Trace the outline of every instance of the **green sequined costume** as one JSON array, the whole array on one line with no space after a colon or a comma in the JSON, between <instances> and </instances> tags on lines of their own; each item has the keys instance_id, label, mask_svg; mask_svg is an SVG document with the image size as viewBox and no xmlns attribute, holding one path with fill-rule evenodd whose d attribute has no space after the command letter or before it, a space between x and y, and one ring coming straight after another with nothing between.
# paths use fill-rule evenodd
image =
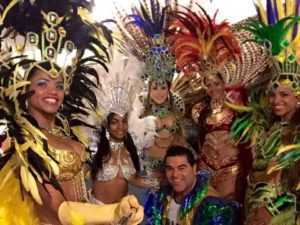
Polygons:
<instances>
[{"instance_id":1,"label":"green sequined costume","mask_svg":"<svg viewBox=\"0 0 300 225\"><path fill-rule=\"evenodd\" d=\"M234 202L224 200L220 198L207 196L209 176L208 172L203 170L197 174L197 181L195 186L191 192L187 194L181 204L178 217L180 225L234 225L238 224L237 220L238 216L238 204ZM148 199L145 205L145 212L147 219L147 225L168 225L168 206L172 198L172 191L171 187L166 187L155 193L151 193L148 197Z\"/></svg>"},{"instance_id":2,"label":"green sequined costume","mask_svg":"<svg viewBox=\"0 0 300 225\"><path fill-rule=\"evenodd\" d=\"M299 204L299 197L300 165L299 161L300 155L300 125L299 110L295 113L293 118L288 122L283 122L278 118L274 118L268 111L262 102L251 102L252 112L248 112L237 118L233 124L231 132L233 136L241 142L248 142L253 146L255 153L255 158L253 163L251 172L248 178L248 184L245 201L246 215L246 224L252 224L254 220L259 220L257 211L261 209L266 209L271 218L268 225L293 225L300 224L296 222L299 207L297 210L297 204Z\"/></svg>"}]
</instances>

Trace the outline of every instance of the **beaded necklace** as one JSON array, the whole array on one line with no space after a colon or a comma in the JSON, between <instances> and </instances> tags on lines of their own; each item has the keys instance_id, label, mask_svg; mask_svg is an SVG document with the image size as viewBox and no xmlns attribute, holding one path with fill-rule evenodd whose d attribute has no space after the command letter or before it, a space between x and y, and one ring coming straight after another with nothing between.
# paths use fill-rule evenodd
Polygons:
<instances>
[{"instance_id":1,"label":"beaded necklace","mask_svg":"<svg viewBox=\"0 0 300 225\"><path fill-rule=\"evenodd\" d=\"M110 147L112 151L118 151L122 149L124 149L124 142L118 142L111 140L109 140Z\"/></svg>"},{"instance_id":2,"label":"beaded necklace","mask_svg":"<svg viewBox=\"0 0 300 225\"><path fill-rule=\"evenodd\" d=\"M54 136L61 137L65 137L65 133L64 133L62 128L56 126L52 128L49 128L41 126L39 127L44 130L48 133Z\"/></svg>"}]
</instances>

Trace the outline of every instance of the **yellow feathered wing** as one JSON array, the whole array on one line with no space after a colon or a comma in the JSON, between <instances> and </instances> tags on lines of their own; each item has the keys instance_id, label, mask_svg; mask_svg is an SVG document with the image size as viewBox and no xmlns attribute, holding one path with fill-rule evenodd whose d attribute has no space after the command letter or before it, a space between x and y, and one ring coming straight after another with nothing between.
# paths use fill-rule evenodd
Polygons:
<instances>
[{"instance_id":1,"label":"yellow feathered wing","mask_svg":"<svg viewBox=\"0 0 300 225\"><path fill-rule=\"evenodd\" d=\"M0 225L40 225L39 220L35 212L34 202L30 196L21 190L20 180L16 176L15 172L10 173L9 177L6 175L13 170L13 162L8 162L0 171L0 182L6 180L5 185L0 185Z\"/></svg>"}]
</instances>

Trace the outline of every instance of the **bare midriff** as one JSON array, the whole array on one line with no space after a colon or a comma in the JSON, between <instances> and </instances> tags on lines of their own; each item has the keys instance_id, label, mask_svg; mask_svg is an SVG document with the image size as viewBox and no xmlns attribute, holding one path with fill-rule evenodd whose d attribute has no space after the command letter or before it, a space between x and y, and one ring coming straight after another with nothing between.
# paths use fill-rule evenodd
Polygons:
<instances>
[{"instance_id":1,"label":"bare midriff","mask_svg":"<svg viewBox=\"0 0 300 225\"><path fill-rule=\"evenodd\" d=\"M93 194L96 199L106 204L119 202L120 201L122 197L126 196L128 192L128 182L122 176L119 171L118 175L113 179L108 181L100 181L98 180L94 182L93 187Z\"/></svg>"}]
</instances>

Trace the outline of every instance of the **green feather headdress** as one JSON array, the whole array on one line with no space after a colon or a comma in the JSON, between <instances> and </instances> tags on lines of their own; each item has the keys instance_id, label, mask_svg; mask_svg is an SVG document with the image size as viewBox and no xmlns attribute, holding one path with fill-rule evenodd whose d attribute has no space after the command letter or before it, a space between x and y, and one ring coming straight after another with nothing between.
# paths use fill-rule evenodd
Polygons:
<instances>
[{"instance_id":1,"label":"green feather headdress","mask_svg":"<svg viewBox=\"0 0 300 225\"><path fill-rule=\"evenodd\" d=\"M255 37L256 42L268 48L274 60L274 76L271 82L271 89L277 88L281 84L286 85L291 88L296 95L300 95L300 69L299 65L300 61L300 43L299 26L300 18L298 14L300 4L300 0L286 0L285 2L281 0L266 0L266 8L264 8L261 0L258 0L255 5L257 9L259 20L252 20L246 25L245 29L253 33Z\"/></svg>"}]
</instances>

